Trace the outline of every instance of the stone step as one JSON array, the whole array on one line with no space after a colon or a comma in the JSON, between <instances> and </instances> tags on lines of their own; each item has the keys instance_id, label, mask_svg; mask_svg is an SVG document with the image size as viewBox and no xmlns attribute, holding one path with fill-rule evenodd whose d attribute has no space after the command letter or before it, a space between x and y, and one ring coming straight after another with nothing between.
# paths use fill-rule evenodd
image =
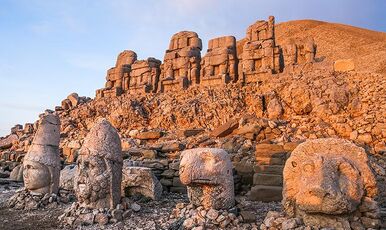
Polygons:
<instances>
[{"instance_id":1,"label":"stone step","mask_svg":"<svg viewBox=\"0 0 386 230\"><path fill-rule=\"evenodd\" d=\"M277 175L282 175L283 173L284 166L280 165L256 165L253 167L256 174L257 173L272 174Z\"/></svg>"},{"instance_id":2,"label":"stone step","mask_svg":"<svg viewBox=\"0 0 386 230\"><path fill-rule=\"evenodd\" d=\"M280 186L271 186L261 185L257 185L253 187L252 187L250 192L249 193L249 199L255 201L262 201L266 202L275 201L281 201L282 199L282 187Z\"/></svg>"},{"instance_id":3,"label":"stone step","mask_svg":"<svg viewBox=\"0 0 386 230\"><path fill-rule=\"evenodd\" d=\"M286 161L286 158L267 157L256 157L256 161L258 165L284 165Z\"/></svg>"},{"instance_id":4,"label":"stone step","mask_svg":"<svg viewBox=\"0 0 386 230\"><path fill-rule=\"evenodd\" d=\"M283 182L283 179L281 175L266 174L260 173L255 173L253 177L253 184L256 185L261 185L278 186L282 186Z\"/></svg>"}]
</instances>

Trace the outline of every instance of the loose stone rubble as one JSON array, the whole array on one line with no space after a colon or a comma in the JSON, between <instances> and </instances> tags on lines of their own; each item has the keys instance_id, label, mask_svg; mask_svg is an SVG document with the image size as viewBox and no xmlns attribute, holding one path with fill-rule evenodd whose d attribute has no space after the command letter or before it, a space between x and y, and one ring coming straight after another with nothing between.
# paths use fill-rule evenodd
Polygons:
<instances>
[{"instance_id":1,"label":"loose stone rubble","mask_svg":"<svg viewBox=\"0 0 386 230\"><path fill-rule=\"evenodd\" d=\"M48 193L44 194L35 192L31 192L24 188L23 188L16 191L15 195L10 198L8 202L8 206L17 210L28 210L47 209L51 209L56 208L61 205L62 206L75 201L75 197L73 193L65 190L61 190L57 193Z\"/></svg>"}]
</instances>

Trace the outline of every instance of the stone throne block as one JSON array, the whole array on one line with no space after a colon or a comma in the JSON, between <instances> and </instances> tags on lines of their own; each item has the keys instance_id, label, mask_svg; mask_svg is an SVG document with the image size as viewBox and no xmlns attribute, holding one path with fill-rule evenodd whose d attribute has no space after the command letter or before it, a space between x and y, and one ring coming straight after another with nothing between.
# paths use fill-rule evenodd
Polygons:
<instances>
[{"instance_id":1,"label":"stone throne block","mask_svg":"<svg viewBox=\"0 0 386 230\"><path fill-rule=\"evenodd\" d=\"M147 93L153 93L157 92L160 74L161 70L160 69L161 61L157 59L153 58L148 58L147 60L143 60L137 61L132 64L131 69L128 87L130 94L140 93L144 92Z\"/></svg>"},{"instance_id":2,"label":"stone throne block","mask_svg":"<svg viewBox=\"0 0 386 230\"><path fill-rule=\"evenodd\" d=\"M200 79L199 80L202 44L201 40L195 32L187 31L182 31L172 36L170 43L169 48L166 52L164 58L164 62L161 66L161 78L159 87L161 92L173 90L179 90L188 88L191 85L198 84Z\"/></svg>"},{"instance_id":3,"label":"stone throne block","mask_svg":"<svg viewBox=\"0 0 386 230\"><path fill-rule=\"evenodd\" d=\"M203 58L201 62L201 85L207 86L214 85L221 85L237 81L237 67L238 61L236 51L236 41L235 37L231 36L226 36L215 38L210 40L208 44L208 49L207 53Z\"/></svg>"},{"instance_id":4,"label":"stone throne block","mask_svg":"<svg viewBox=\"0 0 386 230\"><path fill-rule=\"evenodd\" d=\"M239 76L244 83L255 82L259 81L259 79L267 75L277 73L281 71L280 63L280 59L281 51L279 47L275 45L274 24L274 17L270 16L268 21L258 21L253 24L249 26L247 30L246 41L242 49L241 60L239 64Z\"/></svg>"}]
</instances>

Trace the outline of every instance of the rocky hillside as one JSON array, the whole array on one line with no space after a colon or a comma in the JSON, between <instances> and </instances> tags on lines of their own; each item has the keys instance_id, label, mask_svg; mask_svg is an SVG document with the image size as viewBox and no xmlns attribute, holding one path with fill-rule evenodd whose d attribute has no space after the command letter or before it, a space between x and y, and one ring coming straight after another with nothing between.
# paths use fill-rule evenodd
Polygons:
<instances>
[{"instance_id":1,"label":"rocky hillside","mask_svg":"<svg viewBox=\"0 0 386 230\"><path fill-rule=\"evenodd\" d=\"M281 23L276 25L276 39L278 44L281 45L288 43L291 39L302 38L309 36L313 37L317 46L317 54L320 59L324 58L329 61L334 61L340 59L345 59L350 58L354 59L357 70L361 71L365 71L382 74L386 76L386 33L374 31L342 24L324 22L313 20L298 20Z\"/></svg>"}]
</instances>

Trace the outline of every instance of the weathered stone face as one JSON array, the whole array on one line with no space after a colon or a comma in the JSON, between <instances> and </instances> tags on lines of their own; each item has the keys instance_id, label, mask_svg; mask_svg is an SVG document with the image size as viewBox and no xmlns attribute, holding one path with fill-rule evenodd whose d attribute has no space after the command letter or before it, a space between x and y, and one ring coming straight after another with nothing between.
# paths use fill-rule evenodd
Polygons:
<instances>
[{"instance_id":1,"label":"weathered stone face","mask_svg":"<svg viewBox=\"0 0 386 230\"><path fill-rule=\"evenodd\" d=\"M161 67L161 75L160 90L164 91L176 89L183 89L187 87L192 84L198 84L200 79L200 67L202 43L200 38L198 37L197 33L189 31L182 31L172 36L170 43L169 48L166 52L164 58L164 62Z\"/></svg>"},{"instance_id":2,"label":"weathered stone face","mask_svg":"<svg viewBox=\"0 0 386 230\"><path fill-rule=\"evenodd\" d=\"M39 122L39 126L31 146L23 161L23 177L27 190L44 194L49 193L57 193L58 191L60 168L59 146L60 136L60 123L58 115L49 114L45 114Z\"/></svg>"},{"instance_id":3,"label":"weathered stone face","mask_svg":"<svg viewBox=\"0 0 386 230\"><path fill-rule=\"evenodd\" d=\"M40 190L41 191L47 191L43 193L48 193L48 188L49 188L51 181L50 177L51 179L50 171L46 165L37 162L31 161L29 161L24 164L24 177L25 177L24 181L25 185L29 190L34 191Z\"/></svg>"},{"instance_id":4,"label":"weathered stone face","mask_svg":"<svg viewBox=\"0 0 386 230\"><path fill-rule=\"evenodd\" d=\"M200 71L201 83L203 85L219 85L227 83L237 81L237 64L236 45L236 41L235 37L231 36L226 36L209 40L208 47L208 52L204 57L201 62L201 73Z\"/></svg>"},{"instance_id":5,"label":"weathered stone face","mask_svg":"<svg viewBox=\"0 0 386 230\"><path fill-rule=\"evenodd\" d=\"M234 189L232 169L232 165L228 154L225 150L210 148L199 148L195 149L185 150L181 155L181 159L179 171L180 179L183 184L187 185L188 189L188 195L191 202L195 205L199 206L201 205L208 209L210 208L219 209L226 209L232 207L234 204Z\"/></svg>"},{"instance_id":6,"label":"weathered stone face","mask_svg":"<svg viewBox=\"0 0 386 230\"><path fill-rule=\"evenodd\" d=\"M330 227L332 222L341 223L343 219L350 220L350 215L359 209L364 198L369 199L373 199L377 191L375 179L368 165L368 161L367 156L363 149L346 140L329 138L329 139L310 140L301 144L292 152L291 156L287 161L284 170L284 179L283 202L284 208L289 216L303 217L305 223L310 225ZM336 228L340 225L334 225Z\"/></svg>"},{"instance_id":7,"label":"weathered stone face","mask_svg":"<svg viewBox=\"0 0 386 230\"><path fill-rule=\"evenodd\" d=\"M120 139L116 130L107 120L101 118L95 125L87 136L81 149L80 150L78 160L78 167L75 172L74 181L74 189L81 207L98 208L114 208L120 201L120 194L122 174L122 157Z\"/></svg>"}]
</instances>

